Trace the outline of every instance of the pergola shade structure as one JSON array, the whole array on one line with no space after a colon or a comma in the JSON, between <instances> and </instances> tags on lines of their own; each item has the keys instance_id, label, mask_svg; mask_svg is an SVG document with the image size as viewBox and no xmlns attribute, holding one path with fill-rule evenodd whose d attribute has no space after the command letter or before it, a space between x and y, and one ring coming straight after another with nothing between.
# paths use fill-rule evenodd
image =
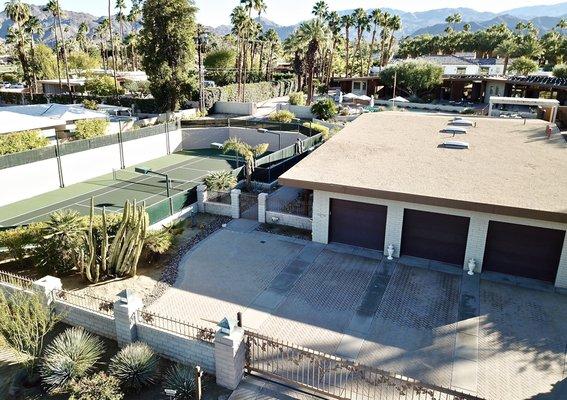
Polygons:
<instances>
[{"instance_id":1,"label":"pergola shade structure","mask_svg":"<svg viewBox=\"0 0 567 400\"><path fill-rule=\"evenodd\" d=\"M551 115L550 122L555 123L557 115L559 105L560 105L559 101L554 99L529 98L511 97L505 97L491 96L490 98L488 116L492 116L492 113L494 104L509 105L536 106L551 108Z\"/></svg>"}]
</instances>

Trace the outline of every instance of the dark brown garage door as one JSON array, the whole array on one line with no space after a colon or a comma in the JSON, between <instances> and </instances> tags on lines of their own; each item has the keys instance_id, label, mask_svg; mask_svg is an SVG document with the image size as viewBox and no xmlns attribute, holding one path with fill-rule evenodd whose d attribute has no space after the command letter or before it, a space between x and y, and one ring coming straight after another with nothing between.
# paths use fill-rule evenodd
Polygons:
<instances>
[{"instance_id":1,"label":"dark brown garage door","mask_svg":"<svg viewBox=\"0 0 567 400\"><path fill-rule=\"evenodd\" d=\"M564 231L491 221L489 226L484 258L483 271L492 271L551 282L555 281L566 231Z\"/></svg>"},{"instance_id":2,"label":"dark brown garage door","mask_svg":"<svg viewBox=\"0 0 567 400\"><path fill-rule=\"evenodd\" d=\"M331 199L330 212L329 241L347 244L362 247L378 250L383 250L384 246L387 207L378 205L334 199Z\"/></svg>"},{"instance_id":3,"label":"dark brown garage door","mask_svg":"<svg viewBox=\"0 0 567 400\"><path fill-rule=\"evenodd\" d=\"M401 254L406 255L454 264L463 265L465 255L470 219L464 217L405 209L404 214L401 249Z\"/></svg>"}]
</instances>

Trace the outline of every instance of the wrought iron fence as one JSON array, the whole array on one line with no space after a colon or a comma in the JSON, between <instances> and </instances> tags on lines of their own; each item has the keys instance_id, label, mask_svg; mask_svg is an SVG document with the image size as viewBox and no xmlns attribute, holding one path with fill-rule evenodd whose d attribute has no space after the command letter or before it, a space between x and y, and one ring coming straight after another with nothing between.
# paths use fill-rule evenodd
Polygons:
<instances>
[{"instance_id":1,"label":"wrought iron fence","mask_svg":"<svg viewBox=\"0 0 567 400\"><path fill-rule=\"evenodd\" d=\"M9 285L21 288L25 290L29 290L32 289L33 283L32 279L24 276L4 271L0 271L0 281Z\"/></svg>"},{"instance_id":2,"label":"wrought iron fence","mask_svg":"<svg viewBox=\"0 0 567 400\"><path fill-rule=\"evenodd\" d=\"M272 380L288 384L314 393L341 400L393 400L404 399L427 400L479 400L474 396L438 386L423 383L406 377L359 364L330 355L280 341L255 333L246 331L246 363L248 372L257 374Z\"/></svg>"},{"instance_id":3,"label":"wrought iron fence","mask_svg":"<svg viewBox=\"0 0 567 400\"><path fill-rule=\"evenodd\" d=\"M291 200L282 200L274 196L268 197L267 204L267 211L275 212L305 217L312 218L313 212L313 205L311 200L307 200L299 197L290 201Z\"/></svg>"},{"instance_id":4,"label":"wrought iron fence","mask_svg":"<svg viewBox=\"0 0 567 400\"><path fill-rule=\"evenodd\" d=\"M113 317L114 315L114 300L83 293L79 293L62 290L54 290L52 293L54 302L71 305L81 308L106 316Z\"/></svg>"},{"instance_id":5,"label":"wrought iron fence","mask_svg":"<svg viewBox=\"0 0 567 400\"><path fill-rule=\"evenodd\" d=\"M215 331L210 328L201 327L182 320L163 316L153 312L142 310L138 310L136 314L137 322L139 324L149 326L204 342L213 343L215 336Z\"/></svg>"},{"instance_id":6,"label":"wrought iron fence","mask_svg":"<svg viewBox=\"0 0 567 400\"><path fill-rule=\"evenodd\" d=\"M209 202L225 204L231 205L231 192L229 191L219 191L207 190L207 201Z\"/></svg>"}]
</instances>

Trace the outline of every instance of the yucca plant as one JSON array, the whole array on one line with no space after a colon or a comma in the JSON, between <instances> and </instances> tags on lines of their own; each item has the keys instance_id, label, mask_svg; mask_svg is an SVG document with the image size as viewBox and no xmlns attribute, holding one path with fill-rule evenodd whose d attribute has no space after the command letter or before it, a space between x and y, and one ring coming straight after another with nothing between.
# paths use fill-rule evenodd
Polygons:
<instances>
[{"instance_id":1,"label":"yucca plant","mask_svg":"<svg viewBox=\"0 0 567 400\"><path fill-rule=\"evenodd\" d=\"M235 187L237 183L236 177L232 173L232 171L216 171L218 172L213 172L206 176L203 180L208 190L219 191L224 191L229 190Z\"/></svg>"},{"instance_id":2,"label":"yucca plant","mask_svg":"<svg viewBox=\"0 0 567 400\"><path fill-rule=\"evenodd\" d=\"M171 228L162 228L162 229L154 231L147 233L144 243L144 253L147 260L151 261L155 260L158 256L163 254L167 252L171 247L173 243L174 239L174 235Z\"/></svg>"},{"instance_id":3,"label":"yucca plant","mask_svg":"<svg viewBox=\"0 0 567 400\"><path fill-rule=\"evenodd\" d=\"M125 347L116 355L111 359L109 368L110 374L118 378L124 388L129 391L139 392L141 389L154 383L156 377L158 362L158 358L150 347L144 343L136 342Z\"/></svg>"},{"instance_id":4,"label":"yucca plant","mask_svg":"<svg viewBox=\"0 0 567 400\"><path fill-rule=\"evenodd\" d=\"M191 367L179 364L174 364L165 374L163 386L164 389L171 389L176 391L175 400L191 400L195 398L196 390L196 379L194 367Z\"/></svg>"},{"instance_id":5,"label":"yucca plant","mask_svg":"<svg viewBox=\"0 0 567 400\"><path fill-rule=\"evenodd\" d=\"M80 379L93 369L95 365L100 359L104 352L104 347L102 341L97 337L87 332L81 328L69 328L54 339L46 348L43 362L40 368L40 374L45 385L50 391L66 391L69 384L74 380Z\"/></svg>"}]
</instances>

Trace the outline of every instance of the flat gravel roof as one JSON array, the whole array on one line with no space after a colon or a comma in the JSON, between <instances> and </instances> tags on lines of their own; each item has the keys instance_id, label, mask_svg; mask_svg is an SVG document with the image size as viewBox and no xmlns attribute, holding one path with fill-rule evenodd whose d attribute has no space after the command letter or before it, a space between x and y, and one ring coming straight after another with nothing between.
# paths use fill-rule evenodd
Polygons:
<instances>
[{"instance_id":1,"label":"flat gravel roof","mask_svg":"<svg viewBox=\"0 0 567 400\"><path fill-rule=\"evenodd\" d=\"M522 120L463 117L476 123L476 127L468 127L468 133L454 135L439 132L455 117L404 112L381 112L362 115L297 165L280 177L280 183L290 186L448 207L567 223L567 143L561 134L554 134L549 140L546 136L547 122L539 120ZM439 146L446 140L468 141L469 149L450 149Z\"/></svg>"}]
</instances>

